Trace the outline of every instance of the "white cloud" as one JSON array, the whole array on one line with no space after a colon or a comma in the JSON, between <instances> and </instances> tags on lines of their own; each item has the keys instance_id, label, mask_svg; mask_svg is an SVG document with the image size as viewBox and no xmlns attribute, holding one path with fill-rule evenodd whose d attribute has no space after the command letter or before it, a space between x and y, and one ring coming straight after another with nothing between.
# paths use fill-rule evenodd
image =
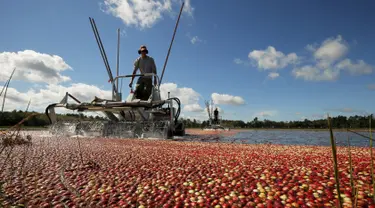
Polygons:
<instances>
[{"instance_id":1,"label":"white cloud","mask_svg":"<svg viewBox=\"0 0 375 208\"><path fill-rule=\"evenodd\" d=\"M273 110L268 110L270 111L263 111L255 113L255 114L254 116L263 118L268 117L272 117L276 115L277 115L277 111Z\"/></svg>"},{"instance_id":2,"label":"white cloud","mask_svg":"<svg viewBox=\"0 0 375 208\"><path fill-rule=\"evenodd\" d=\"M186 119L190 119L191 121L195 119L198 123L200 123L204 121L207 121L208 120L208 116L201 113L197 114L188 115L184 114L180 114L180 118Z\"/></svg>"},{"instance_id":3,"label":"white cloud","mask_svg":"<svg viewBox=\"0 0 375 208\"><path fill-rule=\"evenodd\" d=\"M330 108L325 110L329 111L343 113L350 113L361 114L365 114L366 112L367 111L357 109L349 108Z\"/></svg>"},{"instance_id":4,"label":"white cloud","mask_svg":"<svg viewBox=\"0 0 375 208\"><path fill-rule=\"evenodd\" d=\"M189 32L185 35L190 39L188 40L192 43L190 44L206 43L207 43L207 41L202 39L196 35L195 36L191 35L191 33Z\"/></svg>"},{"instance_id":5,"label":"white cloud","mask_svg":"<svg viewBox=\"0 0 375 208\"><path fill-rule=\"evenodd\" d=\"M245 61L241 59L237 58L236 57L233 61L234 63L239 65L250 66L251 65L250 61L245 60L247 61Z\"/></svg>"},{"instance_id":6,"label":"white cloud","mask_svg":"<svg viewBox=\"0 0 375 208\"><path fill-rule=\"evenodd\" d=\"M350 74L354 75L371 74L373 70L373 67L369 65L362 60L357 61L357 63L352 63L350 59L345 59L337 64L336 67L341 70L345 70L349 72Z\"/></svg>"},{"instance_id":7,"label":"white cloud","mask_svg":"<svg viewBox=\"0 0 375 208\"><path fill-rule=\"evenodd\" d=\"M214 103L216 104L233 105L241 105L245 104L245 102L243 98L239 96L236 96L225 94L212 93L211 97Z\"/></svg>"},{"instance_id":8,"label":"white cloud","mask_svg":"<svg viewBox=\"0 0 375 208\"><path fill-rule=\"evenodd\" d=\"M214 103L213 105L209 104L209 108L212 109L213 109L213 111L217 108L220 115L223 115L224 114L224 110L218 106L219 105ZM207 108L206 104L204 110L205 114L207 114L208 116Z\"/></svg>"},{"instance_id":9,"label":"white cloud","mask_svg":"<svg viewBox=\"0 0 375 208\"><path fill-rule=\"evenodd\" d=\"M107 90L103 90L97 87L97 86L80 83L75 83L67 87L53 84L49 84L46 88L37 90L31 89L26 92L20 92L16 89L12 88L8 88L7 97L5 105L5 110L13 110L15 109L22 110L26 109L27 104L31 98L30 110L33 110L39 112L44 112L45 108L50 104L60 102L67 92L68 92L82 102L91 102L96 96L100 98L111 99L111 91ZM72 104L76 101L71 100Z\"/></svg>"},{"instance_id":10,"label":"white cloud","mask_svg":"<svg viewBox=\"0 0 375 208\"><path fill-rule=\"evenodd\" d=\"M202 96L197 92L194 89L186 87L179 87L177 84L173 83L164 83L160 85L161 93L161 98L165 100L168 96L168 92L170 92L170 97L176 97L180 99L182 106L182 112L180 116L181 118L185 118L196 119L200 121L207 120L208 118L207 112L205 107L203 108L199 103L200 99Z\"/></svg>"},{"instance_id":11,"label":"white cloud","mask_svg":"<svg viewBox=\"0 0 375 208\"><path fill-rule=\"evenodd\" d=\"M324 41L321 45L314 53L314 57L317 59L318 63L317 65L321 68L327 68L333 64L333 63L341 58L346 55L348 51L348 47L340 35L335 39L331 38L330 38Z\"/></svg>"},{"instance_id":12,"label":"white cloud","mask_svg":"<svg viewBox=\"0 0 375 208\"><path fill-rule=\"evenodd\" d=\"M375 84L370 84L366 87L368 87L368 89L373 90L375 90Z\"/></svg>"},{"instance_id":13,"label":"white cloud","mask_svg":"<svg viewBox=\"0 0 375 208\"><path fill-rule=\"evenodd\" d=\"M363 110L358 110L350 108L342 108L340 109L336 109L340 112L351 113L356 113L363 112Z\"/></svg>"},{"instance_id":14,"label":"white cloud","mask_svg":"<svg viewBox=\"0 0 375 208\"><path fill-rule=\"evenodd\" d=\"M268 48L264 50L253 50L253 51L249 53L248 57L254 62L255 62L258 68L267 70L270 69L276 70L277 69L285 68L287 65L296 63L298 61L298 57L295 53L291 53L287 55L281 52L276 50L273 46L268 46Z\"/></svg>"},{"instance_id":15,"label":"white cloud","mask_svg":"<svg viewBox=\"0 0 375 208\"><path fill-rule=\"evenodd\" d=\"M198 36L195 36L190 39L192 40L190 40L192 44L198 43L203 41L201 39L200 40Z\"/></svg>"},{"instance_id":16,"label":"white cloud","mask_svg":"<svg viewBox=\"0 0 375 208\"><path fill-rule=\"evenodd\" d=\"M0 63L1 67L0 76L0 81L4 81L8 79L14 68L17 68L12 79L15 80L21 80L30 82L34 82L56 83L70 81L70 77L64 76L60 73L66 70L72 70L72 67L67 64L60 56L41 53L36 52L32 50L23 50L25 51L11 52L4 52L0 53Z\"/></svg>"},{"instance_id":17,"label":"white cloud","mask_svg":"<svg viewBox=\"0 0 375 208\"><path fill-rule=\"evenodd\" d=\"M206 108L203 109L199 111L189 111L189 109L185 109L186 106L191 106L195 105L196 104L192 104L190 105L189 105L184 106L184 109L183 109L181 114L180 117L186 119L192 119L190 120L196 119L198 121L204 121L208 120L208 116ZM187 107L189 108L191 107Z\"/></svg>"},{"instance_id":18,"label":"white cloud","mask_svg":"<svg viewBox=\"0 0 375 208\"><path fill-rule=\"evenodd\" d=\"M199 99L201 96L200 94L195 91L191 88L181 87L183 88L178 88L177 84L173 83L162 83L160 87L161 93L160 91L162 100L163 99L167 99L168 97L168 92L170 92L170 97L178 97L183 105L194 104L198 103Z\"/></svg>"},{"instance_id":19,"label":"white cloud","mask_svg":"<svg viewBox=\"0 0 375 208\"><path fill-rule=\"evenodd\" d=\"M183 118L187 119L187 118L191 119L195 119L201 121L206 121L209 119L206 105L205 104L201 111L198 111L194 112L188 111L184 108L182 112L180 117ZM216 107L217 108L219 112L219 118L222 119L228 119L228 115L230 116L230 114L226 114L222 108L216 104L215 103L212 107L212 108L214 111ZM211 105L209 107L211 110Z\"/></svg>"},{"instance_id":20,"label":"white cloud","mask_svg":"<svg viewBox=\"0 0 375 208\"><path fill-rule=\"evenodd\" d=\"M348 54L349 50L348 44L346 43L340 35L335 38L329 38L322 42L318 48L317 44L307 45L306 48L307 50L311 51L314 58L314 65L306 65L299 67L293 68L292 74L297 78L303 79L309 81L332 81L338 79L342 71L346 71L351 75L356 75L371 74L373 70L373 66L369 65L362 60L358 60L357 63L354 63L348 58L341 60Z\"/></svg>"},{"instance_id":21,"label":"white cloud","mask_svg":"<svg viewBox=\"0 0 375 208\"><path fill-rule=\"evenodd\" d=\"M201 112L205 110L198 104L196 103L194 104L189 104L184 106L183 111L190 112Z\"/></svg>"},{"instance_id":22,"label":"white cloud","mask_svg":"<svg viewBox=\"0 0 375 208\"><path fill-rule=\"evenodd\" d=\"M308 44L305 48L307 51L314 52L316 51L316 48L317 44Z\"/></svg>"},{"instance_id":23,"label":"white cloud","mask_svg":"<svg viewBox=\"0 0 375 208\"><path fill-rule=\"evenodd\" d=\"M244 62L244 61L238 58L235 58L234 61L235 64L243 64Z\"/></svg>"},{"instance_id":24,"label":"white cloud","mask_svg":"<svg viewBox=\"0 0 375 208\"><path fill-rule=\"evenodd\" d=\"M121 19L125 25L130 26L134 26L142 29L146 28L150 28L157 22L163 18L163 14L170 14L175 10L172 8L175 4L179 9L182 3L181 0L104 0L104 6L103 11L116 17ZM183 12L191 16L194 10L191 6L190 0L185 2Z\"/></svg>"},{"instance_id":25,"label":"white cloud","mask_svg":"<svg viewBox=\"0 0 375 208\"><path fill-rule=\"evenodd\" d=\"M325 69L321 69L315 66L309 65L305 65L305 66L293 69L292 74L297 78L301 78L308 81L329 81L336 80L339 76L339 70L331 68Z\"/></svg>"},{"instance_id":26,"label":"white cloud","mask_svg":"<svg viewBox=\"0 0 375 208\"><path fill-rule=\"evenodd\" d=\"M272 79L273 80L277 78L278 76L279 78L279 73L275 72L272 72L268 74L268 78Z\"/></svg>"},{"instance_id":27,"label":"white cloud","mask_svg":"<svg viewBox=\"0 0 375 208\"><path fill-rule=\"evenodd\" d=\"M327 117L327 115L323 114L314 114L310 117L313 119L326 119Z\"/></svg>"},{"instance_id":28,"label":"white cloud","mask_svg":"<svg viewBox=\"0 0 375 208\"><path fill-rule=\"evenodd\" d=\"M205 121L209 120L207 109L206 107L200 111L193 112L185 110L185 108L182 112L181 117L187 119L187 118L191 119L195 119L199 121ZM216 107L217 108L219 112L219 117L221 117L221 119L225 119L224 112L224 110L218 106L216 105L214 105L213 109L214 111Z\"/></svg>"},{"instance_id":29,"label":"white cloud","mask_svg":"<svg viewBox=\"0 0 375 208\"><path fill-rule=\"evenodd\" d=\"M122 37L126 37L127 35L127 33L125 29L121 29L120 32L120 36Z\"/></svg>"},{"instance_id":30,"label":"white cloud","mask_svg":"<svg viewBox=\"0 0 375 208\"><path fill-rule=\"evenodd\" d=\"M183 10L184 13L185 11L188 15L193 16L193 13L194 11L196 9L191 6L191 1L189 0L185 0L185 4ZM180 0L179 2L181 2Z\"/></svg>"}]
</instances>

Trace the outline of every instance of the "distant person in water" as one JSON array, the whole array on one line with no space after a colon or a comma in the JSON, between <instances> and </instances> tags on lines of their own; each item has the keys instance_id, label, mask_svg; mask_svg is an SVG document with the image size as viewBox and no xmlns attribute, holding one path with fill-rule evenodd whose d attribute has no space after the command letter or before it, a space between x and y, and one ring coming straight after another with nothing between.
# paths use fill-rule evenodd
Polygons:
<instances>
[{"instance_id":1,"label":"distant person in water","mask_svg":"<svg viewBox=\"0 0 375 208\"><path fill-rule=\"evenodd\" d=\"M217 124L218 124L218 117L219 113L217 107L214 112L214 123Z\"/></svg>"},{"instance_id":2,"label":"distant person in water","mask_svg":"<svg viewBox=\"0 0 375 208\"><path fill-rule=\"evenodd\" d=\"M151 57L146 54L148 54L148 50L146 46L142 45L138 51L139 57L135 60L134 65L133 75L130 82L129 87L132 88L133 81L138 69L140 70L141 74L152 73L157 74L157 71L154 59ZM135 99L148 100L152 92L152 78L154 77L146 76L139 78L136 85L135 95ZM157 81L158 80L154 79L154 86L157 85Z\"/></svg>"}]
</instances>

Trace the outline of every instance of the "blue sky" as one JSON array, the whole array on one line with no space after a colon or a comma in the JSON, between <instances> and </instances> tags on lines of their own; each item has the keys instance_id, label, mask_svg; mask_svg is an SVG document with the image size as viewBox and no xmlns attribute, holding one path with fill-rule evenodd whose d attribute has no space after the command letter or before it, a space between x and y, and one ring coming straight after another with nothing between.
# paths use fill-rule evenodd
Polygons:
<instances>
[{"instance_id":1,"label":"blue sky","mask_svg":"<svg viewBox=\"0 0 375 208\"><path fill-rule=\"evenodd\" d=\"M375 18L373 1L239 1L191 0L186 3L163 80L164 88L181 97L184 102L183 116L205 119L204 100L213 98L222 111L224 118L250 120L257 116L261 119L282 120L291 120L320 118L327 113L334 115L342 114L348 116L354 114L374 113L375 78L374 71L375 62L374 45L375 29L373 25ZM7 109L17 108L23 109L28 100L32 98L32 108L43 111L47 103L60 101L66 90L89 102L96 95L108 96L110 88L107 75L89 21L89 16L95 19L112 68L115 69L117 28L121 29L120 74L131 74L133 61L138 57L137 50L141 44L147 45L151 55L155 59L160 76L181 2L177 0L154 1L138 1L126 8L128 0L32 1L20 0L16 1L1 1L0 6L0 64L0 84L4 83L13 68L17 67L15 78L10 87ZM127 79L124 83L124 94L128 92Z\"/></svg>"}]
</instances>

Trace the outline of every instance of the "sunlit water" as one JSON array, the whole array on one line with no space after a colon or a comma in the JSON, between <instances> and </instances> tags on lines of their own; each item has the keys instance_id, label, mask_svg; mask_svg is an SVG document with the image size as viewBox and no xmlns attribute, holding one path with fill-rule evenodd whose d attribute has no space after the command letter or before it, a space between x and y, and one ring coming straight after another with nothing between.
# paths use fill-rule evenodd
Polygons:
<instances>
[{"instance_id":1,"label":"sunlit water","mask_svg":"<svg viewBox=\"0 0 375 208\"><path fill-rule=\"evenodd\" d=\"M285 130L250 130L248 131L240 132L232 136L226 137L221 141L240 143L254 144L267 143L277 144L296 145L316 145L327 146L331 145L330 140L330 136L329 131L317 131L291 130L292 131ZM340 132L338 131L334 131L334 137L335 137L337 146L347 146L349 136L351 146L361 146L359 147L369 146L369 140L353 133L344 131ZM369 132L357 132L364 135L369 136Z\"/></svg>"},{"instance_id":2,"label":"sunlit water","mask_svg":"<svg viewBox=\"0 0 375 208\"><path fill-rule=\"evenodd\" d=\"M273 144L296 145L314 145L327 146L331 145L330 140L330 136L329 131L295 130L245 130L247 131L240 132L232 136L223 137L218 140L206 140L209 142L226 142L235 143L258 144L262 144L269 143ZM334 131L334 135L338 146L347 146L348 142L347 139L350 138L351 146L368 147L369 145L369 140L350 132L341 131ZM51 135L46 131L26 131L22 134L28 134L34 137L50 137ZM369 133L363 131L359 133L369 137ZM200 136L192 136L195 137L206 137L202 135ZM375 135L373 132L373 138ZM76 137L74 134L72 137Z\"/></svg>"}]
</instances>

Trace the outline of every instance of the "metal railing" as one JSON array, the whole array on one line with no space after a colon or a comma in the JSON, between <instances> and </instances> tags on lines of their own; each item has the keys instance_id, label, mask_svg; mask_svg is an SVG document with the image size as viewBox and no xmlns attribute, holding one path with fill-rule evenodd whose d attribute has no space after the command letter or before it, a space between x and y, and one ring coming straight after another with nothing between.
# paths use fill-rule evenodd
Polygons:
<instances>
[{"instance_id":1,"label":"metal railing","mask_svg":"<svg viewBox=\"0 0 375 208\"><path fill-rule=\"evenodd\" d=\"M155 80L156 78L156 84L158 91L160 88L160 84L159 86L160 80L160 79L158 75L154 73L145 73L145 74L127 75L123 75L117 76L113 79L112 86L113 84L113 89L115 89L116 84L118 80L124 78L147 77L151 77ZM122 99L122 95L121 90L118 89L118 85L117 87L117 92L113 92L113 96L112 100L114 100L118 101Z\"/></svg>"},{"instance_id":2,"label":"metal railing","mask_svg":"<svg viewBox=\"0 0 375 208\"><path fill-rule=\"evenodd\" d=\"M123 75L117 76L114 78L112 83L115 84L117 80L117 79L124 78L140 77L152 77L157 80L157 85L159 85L160 81L160 79L158 75L153 73L146 73L144 74L128 75Z\"/></svg>"}]
</instances>

